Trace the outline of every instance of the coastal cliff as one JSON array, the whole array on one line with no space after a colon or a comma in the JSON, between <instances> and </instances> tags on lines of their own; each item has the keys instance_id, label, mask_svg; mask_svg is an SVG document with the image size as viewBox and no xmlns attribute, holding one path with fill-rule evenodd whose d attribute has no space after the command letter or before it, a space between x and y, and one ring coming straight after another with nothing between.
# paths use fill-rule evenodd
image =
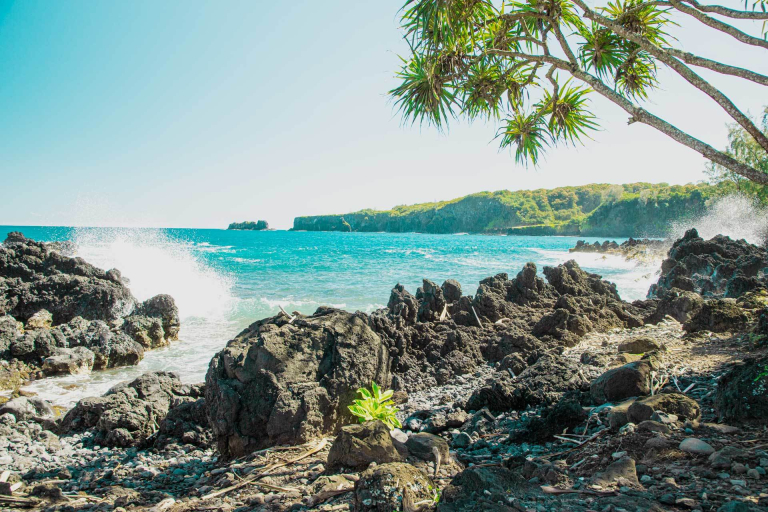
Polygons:
<instances>
[{"instance_id":1,"label":"coastal cliff","mask_svg":"<svg viewBox=\"0 0 768 512\"><path fill-rule=\"evenodd\" d=\"M227 229L230 230L245 230L258 231L270 229L267 221L263 220L259 220L256 222L250 221L238 222L234 222L229 225Z\"/></svg>"},{"instance_id":2,"label":"coastal cliff","mask_svg":"<svg viewBox=\"0 0 768 512\"><path fill-rule=\"evenodd\" d=\"M679 185L636 183L621 185L599 184L536 190L483 192L448 201L396 207L385 211L366 210L345 214L297 217L292 230L303 231L387 232L468 233L531 235L637 236L666 236L671 221L703 213L708 198L723 192L718 188L708 185Z\"/></svg>"}]
</instances>

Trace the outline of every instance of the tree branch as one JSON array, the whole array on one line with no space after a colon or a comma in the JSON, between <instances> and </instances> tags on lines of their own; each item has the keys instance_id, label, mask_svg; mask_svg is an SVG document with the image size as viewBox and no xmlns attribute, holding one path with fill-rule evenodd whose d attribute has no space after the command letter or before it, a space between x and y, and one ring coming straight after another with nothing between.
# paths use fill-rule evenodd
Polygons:
<instances>
[{"instance_id":1,"label":"tree branch","mask_svg":"<svg viewBox=\"0 0 768 512\"><path fill-rule=\"evenodd\" d=\"M579 69L571 71L574 77L579 79L588 84L594 90L620 107L632 116L629 124L639 122L655 128L680 143L692 149L711 161L721 165L746 178L756 183L768 185L768 175L738 161L733 158L688 134L671 124L659 118L642 108L635 105L627 99L606 85L596 77Z\"/></svg>"},{"instance_id":2,"label":"tree branch","mask_svg":"<svg viewBox=\"0 0 768 512\"><path fill-rule=\"evenodd\" d=\"M740 162L700 140L692 136L635 104L608 86L598 78L563 60L553 56L535 55L499 50L488 50L491 53L511 58L524 59L541 63L547 63L568 72L573 76L590 86L594 91L603 96L630 114L631 118L629 124L639 122L654 128L687 147L697 152L706 158L756 183L768 185L768 175L750 166Z\"/></svg>"},{"instance_id":3,"label":"tree branch","mask_svg":"<svg viewBox=\"0 0 768 512\"><path fill-rule=\"evenodd\" d=\"M646 51L674 70L689 83L709 96L716 102L764 148L768 153L768 137L759 130L748 116L741 112L736 105L719 90L698 75L694 71L662 49L656 46L643 37L629 31L613 20L597 13L589 8L583 0L572 0L585 12L584 16L611 30L620 36L637 44ZM679 0L670 0L674 3L679 3Z\"/></svg>"},{"instance_id":4,"label":"tree branch","mask_svg":"<svg viewBox=\"0 0 768 512\"><path fill-rule=\"evenodd\" d=\"M697 56L691 53L672 48L662 48L669 54L691 65L706 68L719 73L734 76L757 83L761 85L768 86L768 76L762 75L747 69L728 65L712 60Z\"/></svg>"},{"instance_id":5,"label":"tree branch","mask_svg":"<svg viewBox=\"0 0 768 512\"><path fill-rule=\"evenodd\" d=\"M707 25L713 28L729 35L743 43L768 49L768 41L761 38L751 36L728 24L710 17L692 7L685 5L680 0L669 0L674 8L695 18Z\"/></svg>"},{"instance_id":6,"label":"tree branch","mask_svg":"<svg viewBox=\"0 0 768 512\"><path fill-rule=\"evenodd\" d=\"M690 4L698 10L702 12L712 13L735 19L756 20L768 20L768 12L750 11L735 10L719 5L703 5L695 0L684 0L685 2Z\"/></svg>"}]
</instances>

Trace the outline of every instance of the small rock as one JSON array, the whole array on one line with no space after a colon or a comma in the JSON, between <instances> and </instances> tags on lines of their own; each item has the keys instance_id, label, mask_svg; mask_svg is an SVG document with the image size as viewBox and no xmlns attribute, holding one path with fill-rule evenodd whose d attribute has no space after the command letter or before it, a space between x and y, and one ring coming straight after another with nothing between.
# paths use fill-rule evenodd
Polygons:
<instances>
[{"instance_id":1,"label":"small rock","mask_svg":"<svg viewBox=\"0 0 768 512\"><path fill-rule=\"evenodd\" d=\"M752 479L759 480L761 475L757 469L749 469L746 474L748 478Z\"/></svg>"},{"instance_id":2,"label":"small rock","mask_svg":"<svg viewBox=\"0 0 768 512\"><path fill-rule=\"evenodd\" d=\"M700 455L709 455L715 452L713 447L707 443L699 439L695 438L686 438L680 443L679 448L682 451L689 453Z\"/></svg>"}]
</instances>

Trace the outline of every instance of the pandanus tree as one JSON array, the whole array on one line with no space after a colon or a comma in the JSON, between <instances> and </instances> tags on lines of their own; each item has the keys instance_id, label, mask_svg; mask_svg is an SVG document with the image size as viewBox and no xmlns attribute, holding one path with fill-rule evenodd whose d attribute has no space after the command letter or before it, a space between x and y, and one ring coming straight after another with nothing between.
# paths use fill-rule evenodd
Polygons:
<instances>
[{"instance_id":1,"label":"pandanus tree","mask_svg":"<svg viewBox=\"0 0 768 512\"><path fill-rule=\"evenodd\" d=\"M645 108L645 102L660 85L658 69L665 65L720 106L744 132L759 152L758 161L768 160L768 136L717 87L698 73L696 67L768 86L768 77L754 70L720 62L682 50L679 42L669 33L676 16L684 16L747 45L766 51L762 64L768 63L768 0L758 0L739 9L702 4L695 0L613 0L595 8L580 0L409 0L401 11L401 24L411 51L397 75L401 83L389 93L406 121L444 127L451 117L498 120L500 146L513 148L518 162L536 164L549 146L580 143L599 123L590 109L589 94L598 93L629 114L629 124L643 122L704 156L719 167L760 184L768 184L768 174L758 166L705 143ZM760 35L750 35L735 25L752 21Z\"/></svg>"}]
</instances>

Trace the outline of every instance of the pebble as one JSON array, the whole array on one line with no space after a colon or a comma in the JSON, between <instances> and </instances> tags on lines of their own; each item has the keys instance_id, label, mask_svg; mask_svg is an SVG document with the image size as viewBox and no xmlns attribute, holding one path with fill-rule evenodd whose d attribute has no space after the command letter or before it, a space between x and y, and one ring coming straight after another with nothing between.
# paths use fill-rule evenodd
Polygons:
<instances>
[{"instance_id":1,"label":"pebble","mask_svg":"<svg viewBox=\"0 0 768 512\"><path fill-rule=\"evenodd\" d=\"M715 449L707 443L699 439L695 438L686 438L680 443L679 448L682 451L689 453L701 455L708 455L714 453Z\"/></svg>"},{"instance_id":2,"label":"pebble","mask_svg":"<svg viewBox=\"0 0 768 512\"><path fill-rule=\"evenodd\" d=\"M761 475L757 469L749 469L746 474L748 478L752 479L759 480Z\"/></svg>"}]
</instances>

